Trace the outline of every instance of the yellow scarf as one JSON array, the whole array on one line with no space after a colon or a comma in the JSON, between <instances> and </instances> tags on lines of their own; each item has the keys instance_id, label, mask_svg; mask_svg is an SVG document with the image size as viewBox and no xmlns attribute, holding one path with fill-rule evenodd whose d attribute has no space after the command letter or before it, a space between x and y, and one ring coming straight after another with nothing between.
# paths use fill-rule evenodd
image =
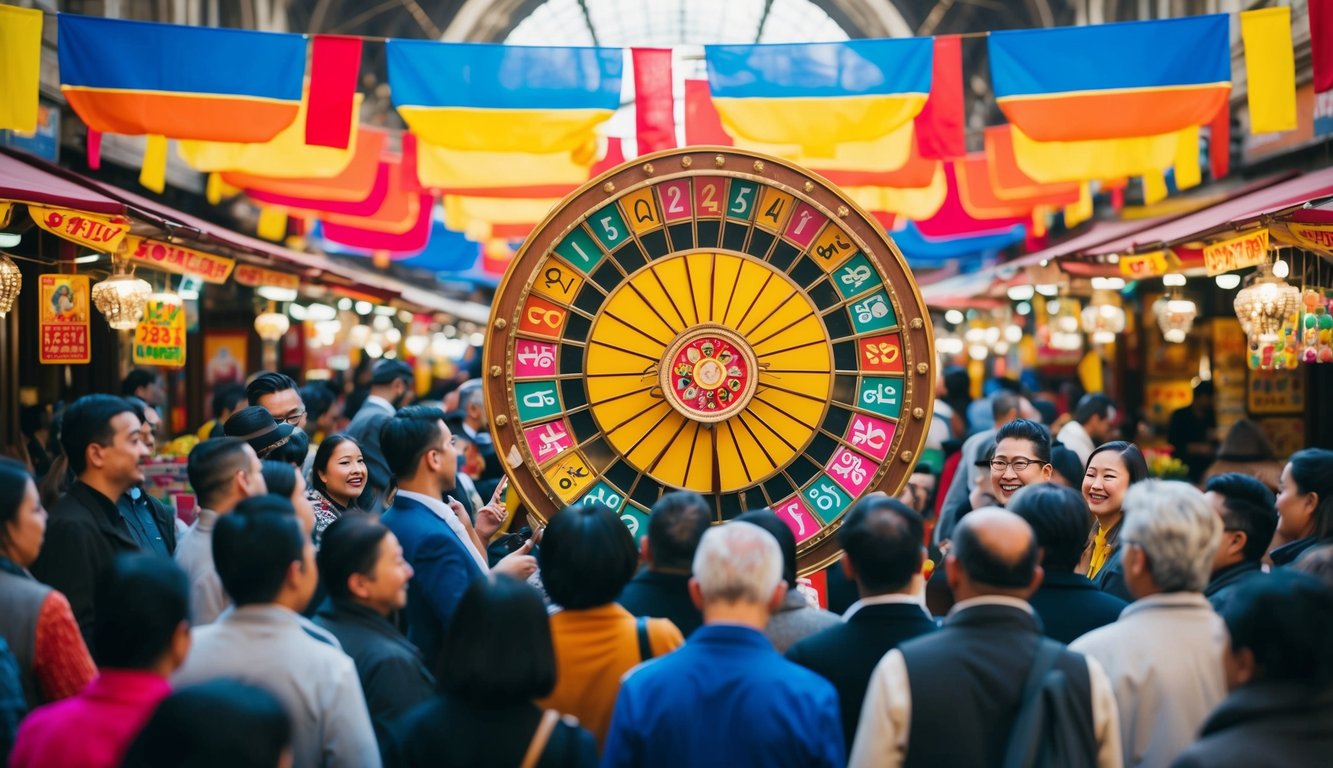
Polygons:
<instances>
[{"instance_id":1,"label":"yellow scarf","mask_svg":"<svg viewBox=\"0 0 1333 768\"><path fill-rule=\"evenodd\" d=\"M1091 557L1087 575L1090 579L1095 577L1098 572L1105 564L1111 549L1107 542L1107 531L1099 525L1093 543L1093 551Z\"/></svg>"}]
</instances>

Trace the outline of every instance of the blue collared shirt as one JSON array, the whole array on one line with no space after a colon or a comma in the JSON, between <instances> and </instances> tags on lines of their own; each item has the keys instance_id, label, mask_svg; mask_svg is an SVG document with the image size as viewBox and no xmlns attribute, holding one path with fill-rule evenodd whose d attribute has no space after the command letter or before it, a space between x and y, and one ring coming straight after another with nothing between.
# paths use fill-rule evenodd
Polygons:
<instances>
[{"instance_id":1,"label":"blue collared shirt","mask_svg":"<svg viewBox=\"0 0 1333 768\"><path fill-rule=\"evenodd\" d=\"M838 697L832 685L816 674L782 658L760 631L737 625L715 624L701 626L679 650L634 668L622 682L603 756L602 767L637 766L644 768L675 768L679 766L843 766L845 757Z\"/></svg>"}]
</instances>

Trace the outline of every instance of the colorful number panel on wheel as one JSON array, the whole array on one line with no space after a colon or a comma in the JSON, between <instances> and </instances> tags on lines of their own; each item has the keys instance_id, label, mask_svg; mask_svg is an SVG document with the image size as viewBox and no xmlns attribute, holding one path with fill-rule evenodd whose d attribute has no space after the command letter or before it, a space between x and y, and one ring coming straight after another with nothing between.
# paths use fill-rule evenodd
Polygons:
<instances>
[{"instance_id":1,"label":"colorful number panel on wheel","mask_svg":"<svg viewBox=\"0 0 1333 768\"><path fill-rule=\"evenodd\" d=\"M770 508L790 527L797 539L803 573L825 565L838 555L833 534L854 502L873 492L898 493L921 450L932 405L934 360L928 314L904 258L876 222L821 178L777 160L737 151L695 149L662 152L621 166L573 193L536 228L511 265L496 295L485 348L485 388L494 439L526 508L542 520L573 504L596 502L614 509L636 536L645 534L650 510L663 493L686 488L706 496L719 524L751 509Z\"/></svg>"}]
</instances>

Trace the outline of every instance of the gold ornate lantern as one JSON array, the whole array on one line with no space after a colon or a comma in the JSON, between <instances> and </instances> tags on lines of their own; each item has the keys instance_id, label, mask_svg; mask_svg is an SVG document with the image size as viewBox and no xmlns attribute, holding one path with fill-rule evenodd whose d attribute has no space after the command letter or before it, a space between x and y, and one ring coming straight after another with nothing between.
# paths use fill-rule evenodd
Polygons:
<instances>
[{"instance_id":1,"label":"gold ornate lantern","mask_svg":"<svg viewBox=\"0 0 1333 768\"><path fill-rule=\"evenodd\" d=\"M12 308L21 290L21 273L16 264L7 256L0 254L0 317L4 317Z\"/></svg>"},{"instance_id":2,"label":"gold ornate lantern","mask_svg":"<svg viewBox=\"0 0 1333 768\"><path fill-rule=\"evenodd\" d=\"M112 275L91 287L91 298L98 311L102 313L111 327L117 330L133 330L142 319L148 298L153 291L152 286L147 282L129 272L125 272L123 266L117 264Z\"/></svg>"}]
</instances>

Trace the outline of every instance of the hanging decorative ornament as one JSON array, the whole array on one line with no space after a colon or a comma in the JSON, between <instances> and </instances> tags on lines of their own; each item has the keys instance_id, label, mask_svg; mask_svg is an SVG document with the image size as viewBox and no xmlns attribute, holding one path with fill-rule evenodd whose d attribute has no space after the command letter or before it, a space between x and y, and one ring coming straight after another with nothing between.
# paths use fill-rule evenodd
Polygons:
<instances>
[{"instance_id":1,"label":"hanging decorative ornament","mask_svg":"<svg viewBox=\"0 0 1333 768\"><path fill-rule=\"evenodd\" d=\"M255 331L263 341L269 343L276 342L282 338L290 328L290 321L286 315L275 311L274 304L270 301L267 311L260 314L255 318L254 325Z\"/></svg>"},{"instance_id":2,"label":"hanging decorative ornament","mask_svg":"<svg viewBox=\"0 0 1333 768\"><path fill-rule=\"evenodd\" d=\"M7 256L0 254L0 317L4 317L12 309L21 289L21 273L16 264Z\"/></svg>"},{"instance_id":3,"label":"hanging decorative ornament","mask_svg":"<svg viewBox=\"0 0 1333 768\"><path fill-rule=\"evenodd\" d=\"M1307 364L1326 363L1333 363L1333 289L1306 288L1302 298L1302 341L1301 360Z\"/></svg>"},{"instance_id":4,"label":"hanging decorative ornament","mask_svg":"<svg viewBox=\"0 0 1333 768\"><path fill-rule=\"evenodd\" d=\"M1234 304L1235 311L1249 342L1248 364L1251 369L1285 368L1295 364L1298 357L1296 329L1299 323L1300 290L1285 281L1273 276L1268 265L1261 265L1237 294Z\"/></svg>"},{"instance_id":5,"label":"hanging decorative ornament","mask_svg":"<svg viewBox=\"0 0 1333 768\"><path fill-rule=\"evenodd\" d=\"M125 272L124 263L113 259L113 274L104 280L94 285L91 290L91 298L96 308L103 314L111 328L118 330L133 330L142 319L148 298L153 291L152 287L147 281L134 276L132 272Z\"/></svg>"},{"instance_id":6,"label":"hanging decorative ornament","mask_svg":"<svg viewBox=\"0 0 1333 768\"><path fill-rule=\"evenodd\" d=\"M1082 330L1089 335L1094 343L1105 344L1114 342L1117 335L1124 331L1126 323L1125 311L1120 305L1118 294L1110 290L1099 290L1094 292L1092 301L1082 312Z\"/></svg>"},{"instance_id":7,"label":"hanging decorative ornament","mask_svg":"<svg viewBox=\"0 0 1333 768\"><path fill-rule=\"evenodd\" d=\"M1178 290L1173 290L1153 304L1153 310L1165 341L1169 343L1181 343L1185 341L1197 316L1197 306L1194 301L1182 297Z\"/></svg>"}]
</instances>

